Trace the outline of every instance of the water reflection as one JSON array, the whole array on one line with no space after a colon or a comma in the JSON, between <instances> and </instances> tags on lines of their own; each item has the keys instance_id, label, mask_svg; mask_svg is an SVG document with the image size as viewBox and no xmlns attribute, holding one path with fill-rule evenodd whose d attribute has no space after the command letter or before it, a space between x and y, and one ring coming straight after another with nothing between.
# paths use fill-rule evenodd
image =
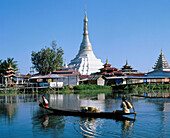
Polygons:
<instances>
[{"instance_id":1,"label":"water reflection","mask_svg":"<svg viewBox=\"0 0 170 138\"><path fill-rule=\"evenodd\" d=\"M15 117L18 111L18 107L14 104L0 104L0 119L1 117L0 121L2 119L4 119L8 121L8 123L12 123L11 122Z\"/></svg>"},{"instance_id":2,"label":"water reflection","mask_svg":"<svg viewBox=\"0 0 170 138\"><path fill-rule=\"evenodd\" d=\"M122 131L122 135L121 133L122 137L132 137L133 135L133 131L134 121L125 120L123 121L122 122L122 127L121 125L122 129L121 127Z\"/></svg>"},{"instance_id":3,"label":"water reflection","mask_svg":"<svg viewBox=\"0 0 170 138\"><path fill-rule=\"evenodd\" d=\"M76 110L80 108L80 102L79 95L71 94L63 95L65 94L57 94L59 95L54 94L50 94L49 96L50 106L52 107L56 107L65 109L69 109Z\"/></svg>"},{"instance_id":4,"label":"water reflection","mask_svg":"<svg viewBox=\"0 0 170 138\"><path fill-rule=\"evenodd\" d=\"M120 119L114 120L116 119L86 118L70 116L59 116L55 114L52 114L43 109L38 106L37 100L41 99L41 95L18 95L16 96L0 96L0 123L3 129L1 129L1 136L5 138L7 133L9 137L22 137L26 133L31 137L91 137L151 137L168 137L170 134L169 128L170 128L170 98L154 98L136 97L132 97L135 108L138 113L136 121L128 118ZM87 98L83 97L81 98L79 94L66 94L68 95L60 94L53 94L45 95L49 102L51 107L70 109L79 109L80 106L93 106L100 109L102 111L112 111L120 108L121 98L122 94L117 93L107 95L103 94L99 94L95 96Z\"/></svg>"},{"instance_id":5,"label":"water reflection","mask_svg":"<svg viewBox=\"0 0 170 138\"><path fill-rule=\"evenodd\" d=\"M33 134L34 136L43 135L48 135L47 131L48 132L49 132L56 137L60 136L63 132L64 134L65 121L63 116L57 116L54 114L41 114L43 115L36 116L32 118L32 122L33 126L32 128Z\"/></svg>"},{"instance_id":6,"label":"water reflection","mask_svg":"<svg viewBox=\"0 0 170 138\"><path fill-rule=\"evenodd\" d=\"M40 98L40 95L37 94L33 95L35 94L29 95L24 95L26 94L22 95L18 95L4 96L0 96L0 103L5 104L21 103L26 102L31 102L38 101L36 100Z\"/></svg>"},{"instance_id":7,"label":"water reflection","mask_svg":"<svg viewBox=\"0 0 170 138\"><path fill-rule=\"evenodd\" d=\"M129 137L133 135L133 128L135 120L129 119L125 118L127 119L118 120L112 119L103 120L94 118L80 118L80 121L74 123L74 127L75 131L85 137L114 137L116 136Z\"/></svg>"},{"instance_id":8,"label":"water reflection","mask_svg":"<svg viewBox=\"0 0 170 138\"><path fill-rule=\"evenodd\" d=\"M42 124L45 129L47 127L49 122L49 118L48 115L46 115L44 120Z\"/></svg>"}]
</instances>

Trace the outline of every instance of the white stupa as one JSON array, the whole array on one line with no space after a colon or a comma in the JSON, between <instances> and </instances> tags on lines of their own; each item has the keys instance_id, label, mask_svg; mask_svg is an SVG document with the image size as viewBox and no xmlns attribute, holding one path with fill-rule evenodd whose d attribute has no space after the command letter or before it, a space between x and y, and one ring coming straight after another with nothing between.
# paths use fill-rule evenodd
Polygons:
<instances>
[{"instance_id":1,"label":"white stupa","mask_svg":"<svg viewBox=\"0 0 170 138\"><path fill-rule=\"evenodd\" d=\"M68 64L68 66L74 68L72 69L76 69L79 73L80 72L81 75L90 75L92 73L98 72L101 67L102 69L103 65L103 64L100 59L97 59L94 54L92 48L92 46L89 40L88 29L88 21L87 16L85 11L84 26L84 30L82 43L81 43L79 52L73 60L70 61L72 62Z\"/></svg>"}]
</instances>

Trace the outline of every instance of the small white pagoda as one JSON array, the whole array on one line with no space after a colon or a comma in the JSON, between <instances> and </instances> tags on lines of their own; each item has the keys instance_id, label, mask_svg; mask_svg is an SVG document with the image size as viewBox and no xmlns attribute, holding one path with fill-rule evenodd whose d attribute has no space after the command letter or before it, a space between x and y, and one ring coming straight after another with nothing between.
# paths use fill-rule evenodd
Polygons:
<instances>
[{"instance_id":1,"label":"small white pagoda","mask_svg":"<svg viewBox=\"0 0 170 138\"><path fill-rule=\"evenodd\" d=\"M79 52L73 60L70 61L72 62L68 64L68 66L74 68L72 69L76 69L79 73L80 72L81 75L90 75L92 73L98 72L101 67L102 69L103 64L100 59L97 59L94 54L92 48L92 46L89 40L88 29L88 21L86 13L86 12L85 10L84 26L84 30L82 43L81 43Z\"/></svg>"}]
</instances>

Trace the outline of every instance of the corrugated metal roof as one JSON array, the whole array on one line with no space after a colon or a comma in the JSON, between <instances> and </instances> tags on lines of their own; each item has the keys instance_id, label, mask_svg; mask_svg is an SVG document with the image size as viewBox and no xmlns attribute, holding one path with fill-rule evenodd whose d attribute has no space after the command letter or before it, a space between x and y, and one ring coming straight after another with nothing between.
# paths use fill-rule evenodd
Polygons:
<instances>
[{"instance_id":1,"label":"corrugated metal roof","mask_svg":"<svg viewBox=\"0 0 170 138\"><path fill-rule=\"evenodd\" d=\"M30 79L37 79L50 78L64 78L64 76L63 75L50 74L46 75L42 76L43 75L31 77Z\"/></svg>"},{"instance_id":2,"label":"corrugated metal roof","mask_svg":"<svg viewBox=\"0 0 170 138\"><path fill-rule=\"evenodd\" d=\"M88 80L96 80L101 77L103 76L101 75L91 75Z\"/></svg>"},{"instance_id":3,"label":"corrugated metal roof","mask_svg":"<svg viewBox=\"0 0 170 138\"><path fill-rule=\"evenodd\" d=\"M128 79L160 79L167 78L169 77L161 76L144 76L140 77L139 75L139 77L135 76L137 77L133 76L123 76L125 77L121 76L123 77L106 77L106 79L125 79L123 78Z\"/></svg>"}]
</instances>

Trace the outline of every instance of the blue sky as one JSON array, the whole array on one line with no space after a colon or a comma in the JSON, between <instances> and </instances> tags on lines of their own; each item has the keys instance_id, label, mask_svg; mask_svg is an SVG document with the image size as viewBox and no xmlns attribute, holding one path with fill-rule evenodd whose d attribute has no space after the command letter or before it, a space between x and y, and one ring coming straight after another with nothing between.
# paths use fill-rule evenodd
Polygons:
<instances>
[{"instance_id":1,"label":"blue sky","mask_svg":"<svg viewBox=\"0 0 170 138\"><path fill-rule=\"evenodd\" d=\"M135 69L142 72L147 72L149 68L151 70L157 60L162 48L166 59L170 62L170 1L168 0L87 0L87 11L89 35L93 50L97 58L101 59L104 64L107 57L111 65L119 69L124 65L127 59L130 65ZM68 63L75 57L78 52L82 40L83 28L83 23L85 7L85 0L0 0L0 59L4 60L8 57L13 57L17 61L21 73L25 73L30 71L31 63L31 55L32 51L38 51L46 46L50 46L52 40L56 40L57 44L63 48L65 54L64 55Z\"/></svg>"}]
</instances>

